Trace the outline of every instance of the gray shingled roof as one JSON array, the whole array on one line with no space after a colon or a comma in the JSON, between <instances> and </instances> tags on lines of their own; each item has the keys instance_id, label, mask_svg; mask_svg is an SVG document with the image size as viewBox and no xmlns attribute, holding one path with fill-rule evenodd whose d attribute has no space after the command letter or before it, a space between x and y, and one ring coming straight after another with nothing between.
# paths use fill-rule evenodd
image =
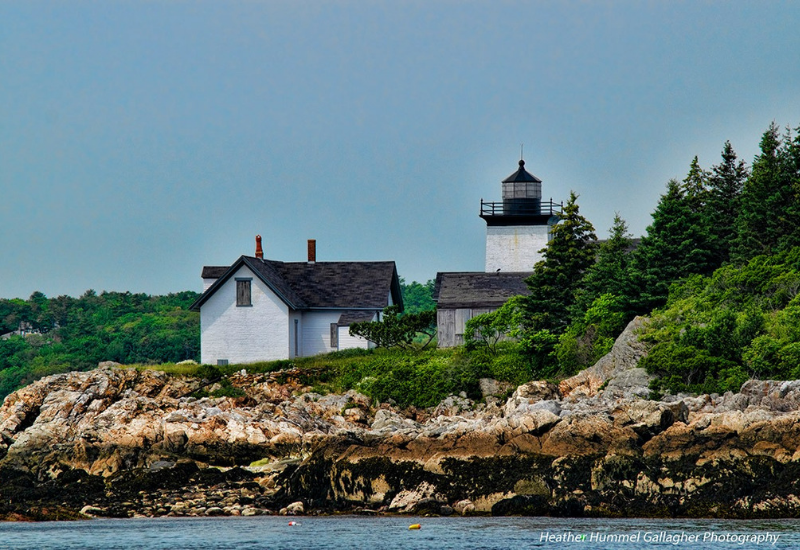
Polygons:
<instances>
[{"instance_id":1,"label":"gray shingled roof","mask_svg":"<svg viewBox=\"0 0 800 550\"><path fill-rule=\"evenodd\" d=\"M437 274L434 292L434 298L439 309L499 307L510 298L517 295L528 295L529 291L524 279L530 276L532 272L505 272L494 273L472 272L441 272Z\"/></svg>"},{"instance_id":2,"label":"gray shingled roof","mask_svg":"<svg viewBox=\"0 0 800 550\"><path fill-rule=\"evenodd\" d=\"M368 262L283 262L242 256L220 276L190 308L197 309L228 279L244 264L248 267L294 310L328 308L381 310L388 305L388 298L390 291L394 302L402 307L402 298L394 261ZM213 266L203 267L203 275L215 273Z\"/></svg>"}]
</instances>

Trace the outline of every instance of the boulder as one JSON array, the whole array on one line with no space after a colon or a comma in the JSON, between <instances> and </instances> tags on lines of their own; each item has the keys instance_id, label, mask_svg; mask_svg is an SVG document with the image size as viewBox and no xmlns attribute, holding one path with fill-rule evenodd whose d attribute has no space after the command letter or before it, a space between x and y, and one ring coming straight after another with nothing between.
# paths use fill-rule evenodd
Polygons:
<instances>
[{"instance_id":1,"label":"boulder","mask_svg":"<svg viewBox=\"0 0 800 550\"><path fill-rule=\"evenodd\" d=\"M488 397L504 397L513 389L513 385L508 382L500 381L489 378L481 378L479 381L479 387L484 400Z\"/></svg>"},{"instance_id":2,"label":"boulder","mask_svg":"<svg viewBox=\"0 0 800 550\"><path fill-rule=\"evenodd\" d=\"M636 317L627 326L617 339L610 352L603 357L594 365L582 371L576 375L560 382L559 389L564 396L589 397L596 395L606 383L620 397L641 396L651 377L641 369L636 370L639 360L647 354L647 346L638 340L638 333L646 324L648 318Z\"/></svg>"},{"instance_id":3,"label":"boulder","mask_svg":"<svg viewBox=\"0 0 800 550\"><path fill-rule=\"evenodd\" d=\"M457 502L452 506L455 512L463 516L468 516L475 512L475 506L473 502L469 499L465 499Z\"/></svg>"},{"instance_id":4,"label":"boulder","mask_svg":"<svg viewBox=\"0 0 800 550\"><path fill-rule=\"evenodd\" d=\"M290 504L286 507L286 515L300 515L304 514L305 508L303 502L297 501Z\"/></svg>"}]
</instances>

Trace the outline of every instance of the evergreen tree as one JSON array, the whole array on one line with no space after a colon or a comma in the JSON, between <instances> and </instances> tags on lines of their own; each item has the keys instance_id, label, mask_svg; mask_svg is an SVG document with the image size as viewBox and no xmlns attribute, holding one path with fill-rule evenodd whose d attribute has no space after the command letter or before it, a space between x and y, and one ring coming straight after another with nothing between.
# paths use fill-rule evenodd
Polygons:
<instances>
[{"instance_id":1,"label":"evergreen tree","mask_svg":"<svg viewBox=\"0 0 800 550\"><path fill-rule=\"evenodd\" d=\"M569 311L575 301L575 294L586 270L595 262L597 241L592 224L580 214L576 194L572 191L562 214L560 222L553 228L552 237L544 251L544 259L534 266L534 273L525 281L531 292L526 304L526 322L533 331L546 330L556 333L562 332L568 323Z\"/></svg>"},{"instance_id":2,"label":"evergreen tree","mask_svg":"<svg viewBox=\"0 0 800 550\"><path fill-rule=\"evenodd\" d=\"M736 228L732 220L736 220L740 209L742 188L749 173L743 160L739 160L729 141L726 141L721 154L723 162L714 166L708 180L708 189L707 200L704 211L705 224L709 231L709 242L712 253L712 262L714 267L718 267L729 261L736 237Z\"/></svg>"},{"instance_id":3,"label":"evergreen tree","mask_svg":"<svg viewBox=\"0 0 800 550\"><path fill-rule=\"evenodd\" d=\"M670 283L693 274L709 274L713 269L711 261L707 233L702 223L700 212L695 211L691 203L683 193L680 184L675 180L670 180L667 186L667 191L661 198L657 207L652 216L653 221L631 259L630 279L636 290L631 297L633 310L637 313L646 313L665 304Z\"/></svg>"},{"instance_id":4,"label":"evergreen tree","mask_svg":"<svg viewBox=\"0 0 800 550\"><path fill-rule=\"evenodd\" d=\"M603 294L611 294L624 299L629 295L628 269L632 244L632 236L629 232L626 222L616 212L610 232L609 239L600 243L596 261L587 269L584 277L580 284L571 316L574 321L582 319L595 300Z\"/></svg>"},{"instance_id":5,"label":"evergreen tree","mask_svg":"<svg viewBox=\"0 0 800 550\"><path fill-rule=\"evenodd\" d=\"M796 146L788 134L785 143L779 134L778 126L773 122L763 135L760 144L760 153L754 160L750 177L746 180L741 197L741 206L737 222L737 235L734 258L738 263L742 263L758 255L773 254L798 242L797 195L797 171L793 168Z\"/></svg>"},{"instance_id":6,"label":"evergreen tree","mask_svg":"<svg viewBox=\"0 0 800 550\"><path fill-rule=\"evenodd\" d=\"M695 212L700 212L704 209L707 199L707 187L708 173L700 167L698 158L696 155L690 164L690 168L688 173L681 186L681 190L689 207Z\"/></svg>"},{"instance_id":7,"label":"evergreen tree","mask_svg":"<svg viewBox=\"0 0 800 550\"><path fill-rule=\"evenodd\" d=\"M787 194L789 198L789 202L786 207L786 217L791 223L789 232L783 235L780 240L780 250L784 251L796 246L800 246L800 125L795 130L794 139L788 129L784 141L784 164L786 176Z\"/></svg>"}]
</instances>

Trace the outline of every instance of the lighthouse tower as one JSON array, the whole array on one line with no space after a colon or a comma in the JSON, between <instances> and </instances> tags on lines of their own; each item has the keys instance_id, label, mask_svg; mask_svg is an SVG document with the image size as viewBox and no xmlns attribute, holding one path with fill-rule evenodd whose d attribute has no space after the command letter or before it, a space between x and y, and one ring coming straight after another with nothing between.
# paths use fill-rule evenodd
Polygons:
<instances>
[{"instance_id":1,"label":"lighthouse tower","mask_svg":"<svg viewBox=\"0 0 800 550\"><path fill-rule=\"evenodd\" d=\"M563 204L542 201L542 180L525 170L525 160L520 160L518 170L502 181L502 202L481 202L480 217L487 222L485 272L531 272L535 263L543 259L540 252L547 244L551 229L558 221Z\"/></svg>"}]
</instances>

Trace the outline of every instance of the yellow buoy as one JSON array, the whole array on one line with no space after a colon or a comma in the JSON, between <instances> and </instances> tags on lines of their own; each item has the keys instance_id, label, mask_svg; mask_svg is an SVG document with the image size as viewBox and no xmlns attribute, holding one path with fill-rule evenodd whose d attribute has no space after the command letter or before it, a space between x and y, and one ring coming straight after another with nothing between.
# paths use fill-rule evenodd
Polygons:
<instances>
[{"instance_id":1,"label":"yellow buoy","mask_svg":"<svg viewBox=\"0 0 800 550\"><path fill-rule=\"evenodd\" d=\"M418 524L413 524L409 526L409 530L417 530L421 529L421 524L417 523Z\"/></svg>"}]
</instances>

